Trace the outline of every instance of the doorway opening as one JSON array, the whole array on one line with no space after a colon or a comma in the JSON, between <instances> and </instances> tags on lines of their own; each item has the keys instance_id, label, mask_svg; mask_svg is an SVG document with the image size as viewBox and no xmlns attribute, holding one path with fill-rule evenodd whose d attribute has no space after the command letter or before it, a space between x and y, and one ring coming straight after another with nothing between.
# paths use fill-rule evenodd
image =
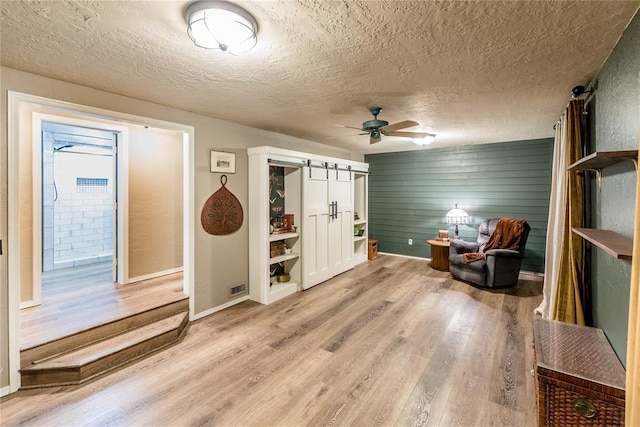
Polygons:
<instances>
[{"instance_id":1,"label":"doorway opening","mask_svg":"<svg viewBox=\"0 0 640 427\"><path fill-rule=\"evenodd\" d=\"M123 316L121 307L140 309L141 305L158 303L157 281L168 282L166 296L188 300L189 318L193 318L195 309L193 296L194 200L193 170L194 158L194 130L192 126L9 91L7 112L8 166L7 174L8 246L8 315L9 385L1 394L15 392L20 386L21 348L30 333L21 326L29 325L38 335L59 333L66 326L89 328L81 325L82 321L104 321L99 314ZM115 194L119 197L113 229L118 231L118 239L112 242L113 252L120 260L117 266L117 285L111 277L108 290L119 295L120 299L112 298L112 311L95 308L99 290L89 291L85 281L75 287L88 295L85 304L61 295L59 302L78 318L62 320L55 304L45 304L51 308L47 319L58 320L58 324L53 326L25 319L24 315L42 308L43 237L42 216L43 185L42 126L44 122L67 124L115 132L117 149L113 154L118 171L114 171ZM149 198L160 206L171 207L171 221L164 219L164 224L170 224L173 232L156 233L159 228L154 221L159 217L158 209L149 216ZM172 164L171 193L157 183L168 181L166 163ZM169 255L181 261L174 267L156 255ZM57 151L56 157L79 146L79 142ZM167 195L180 192L180 196L172 199L174 203L167 203ZM175 243L168 252L166 243L169 235ZM161 239L162 244L146 240L140 236ZM130 186L132 179L143 185ZM164 148L159 150L160 139L164 141ZM155 250L154 256L147 256L149 250ZM161 261L166 267L152 264ZM132 290L136 299L132 305ZM55 146L59 149L68 143ZM148 288L154 291L148 296ZM174 150L165 150L169 145Z\"/></svg>"},{"instance_id":2,"label":"doorway opening","mask_svg":"<svg viewBox=\"0 0 640 427\"><path fill-rule=\"evenodd\" d=\"M117 205L116 163L117 132L51 122L42 122L42 294L60 291L59 287L74 282L74 277L81 276L92 281L107 283L117 281L117 214L115 210Z\"/></svg>"}]
</instances>

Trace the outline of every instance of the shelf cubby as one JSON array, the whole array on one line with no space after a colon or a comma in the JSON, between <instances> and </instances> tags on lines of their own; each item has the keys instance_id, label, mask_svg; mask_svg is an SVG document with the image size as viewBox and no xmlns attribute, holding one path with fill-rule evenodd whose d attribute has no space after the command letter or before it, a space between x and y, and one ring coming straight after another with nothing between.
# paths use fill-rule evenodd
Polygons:
<instances>
[{"instance_id":1,"label":"shelf cubby","mask_svg":"<svg viewBox=\"0 0 640 427\"><path fill-rule=\"evenodd\" d=\"M365 173L354 173L353 183L354 205L354 213L358 213L358 219L354 218L353 223L354 227L364 231L363 235L354 235L353 239L354 255L354 264L358 264L367 261L367 250L368 228L367 220L368 214L368 175Z\"/></svg>"},{"instance_id":2,"label":"shelf cubby","mask_svg":"<svg viewBox=\"0 0 640 427\"><path fill-rule=\"evenodd\" d=\"M296 254L292 253L290 254L286 254L270 258L270 265L283 262L294 259L299 258L299 254Z\"/></svg>"},{"instance_id":3,"label":"shelf cubby","mask_svg":"<svg viewBox=\"0 0 640 427\"><path fill-rule=\"evenodd\" d=\"M288 232L286 233L270 234L269 238L269 242L273 242L278 241L290 239L294 238L299 237L299 233L295 232Z\"/></svg>"}]
</instances>

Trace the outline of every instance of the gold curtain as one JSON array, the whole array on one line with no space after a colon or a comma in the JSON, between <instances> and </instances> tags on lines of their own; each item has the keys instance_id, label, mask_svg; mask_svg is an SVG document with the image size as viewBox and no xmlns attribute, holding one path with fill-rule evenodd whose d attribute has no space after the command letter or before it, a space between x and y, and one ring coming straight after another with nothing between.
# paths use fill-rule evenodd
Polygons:
<instances>
[{"instance_id":1,"label":"gold curtain","mask_svg":"<svg viewBox=\"0 0 640 427\"><path fill-rule=\"evenodd\" d=\"M583 224L583 178L576 173L566 173L567 185L565 226L563 234L559 272L551 318L555 320L582 325L584 325L584 315L580 291L581 270L583 266L583 256L582 241L580 237L571 232L573 227L581 228ZM566 133L566 163L565 168L582 157L583 100L572 100L567 108Z\"/></svg>"},{"instance_id":2,"label":"gold curtain","mask_svg":"<svg viewBox=\"0 0 640 427\"><path fill-rule=\"evenodd\" d=\"M632 269L630 289L629 310L629 321L627 345L626 372L626 399L625 406L626 410L625 419L626 426L640 426L640 173L638 173L636 189L635 223L634 226L634 243L632 261Z\"/></svg>"}]
</instances>

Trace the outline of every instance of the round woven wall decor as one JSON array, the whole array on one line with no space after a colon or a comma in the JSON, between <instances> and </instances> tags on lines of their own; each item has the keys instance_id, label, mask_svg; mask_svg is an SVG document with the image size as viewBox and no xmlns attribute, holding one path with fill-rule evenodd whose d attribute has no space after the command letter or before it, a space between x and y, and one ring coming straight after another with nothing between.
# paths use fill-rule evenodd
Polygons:
<instances>
[{"instance_id":1,"label":"round woven wall decor","mask_svg":"<svg viewBox=\"0 0 640 427\"><path fill-rule=\"evenodd\" d=\"M204 229L207 233L214 235L225 235L230 234L238 230L241 226L243 222L243 210L239 201L226 187L227 179L227 175L222 175L220 179L222 187L209 197L205 203L201 215L201 222Z\"/></svg>"}]
</instances>

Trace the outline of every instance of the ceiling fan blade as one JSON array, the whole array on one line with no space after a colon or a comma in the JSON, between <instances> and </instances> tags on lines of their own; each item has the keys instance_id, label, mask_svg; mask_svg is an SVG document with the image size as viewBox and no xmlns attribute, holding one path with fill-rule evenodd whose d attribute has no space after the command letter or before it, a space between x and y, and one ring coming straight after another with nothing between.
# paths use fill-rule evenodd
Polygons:
<instances>
[{"instance_id":1,"label":"ceiling fan blade","mask_svg":"<svg viewBox=\"0 0 640 427\"><path fill-rule=\"evenodd\" d=\"M346 128L359 130L363 130L361 128L350 126L335 124L334 126Z\"/></svg>"},{"instance_id":2,"label":"ceiling fan blade","mask_svg":"<svg viewBox=\"0 0 640 427\"><path fill-rule=\"evenodd\" d=\"M329 140L345 138L355 136L367 135L368 133L369 132L365 132L363 133L353 134L338 136L330 137L326 137L323 139L328 140Z\"/></svg>"},{"instance_id":3,"label":"ceiling fan blade","mask_svg":"<svg viewBox=\"0 0 640 427\"><path fill-rule=\"evenodd\" d=\"M404 121L388 125L381 128L381 130L385 131L387 134L396 130L407 128L419 125L419 123L409 120L405 120L407 121Z\"/></svg>"},{"instance_id":4,"label":"ceiling fan blade","mask_svg":"<svg viewBox=\"0 0 640 427\"><path fill-rule=\"evenodd\" d=\"M370 136L370 144L374 144L375 143L380 142L381 138L380 136L376 137Z\"/></svg>"},{"instance_id":5,"label":"ceiling fan blade","mask_svg":"<svg viewBox=\"0 0 640 427\"><path fill-rule=\"evenodd\" d=\"M428 133L424 132L412 132L400 131L396 131L394 132L387 132L387 136L407 137L410 138L418 138L418 139L433 135L433 134Z\"/></svg>"}]
</instances>

